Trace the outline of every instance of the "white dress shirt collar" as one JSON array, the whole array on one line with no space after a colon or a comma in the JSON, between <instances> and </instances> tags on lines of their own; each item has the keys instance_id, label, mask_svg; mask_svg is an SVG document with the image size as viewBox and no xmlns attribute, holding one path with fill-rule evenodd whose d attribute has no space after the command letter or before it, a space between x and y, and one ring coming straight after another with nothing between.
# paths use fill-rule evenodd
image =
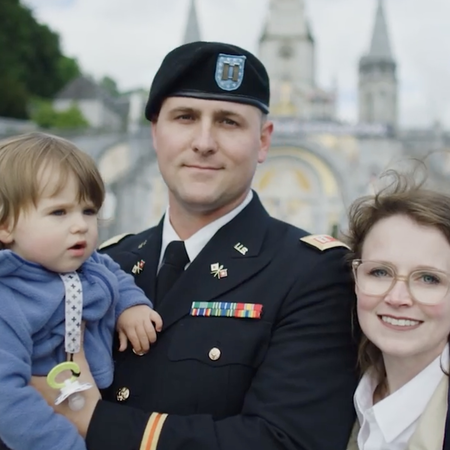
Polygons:
<instances>
[{"instance_id":1,"label":"white dress shirt collar","mask_svg":"<svg viewBox=\"0 0 450 450\"><path fill-rule=\"evenodd\" d=\"M433 394L444 375L443 368L448 371L449 361L449 348L448 343L442 354L431 363L415 377L395 392L373 406L373 394L377 384L370 371L366 372L362 378L355 393L354 400L356 410L359 421L362 426L358 440L360 450L364 450L364 440L360 443L360 439L364 434L363 425L369 421L370 432L376 427L380 431L386 443L391 443L400 438L407 442L412 435L418 420L425 409ZM371 416L376 423L371 423Z\"/></svg>"},{"instance_id":2,"label":"white dress shirt collar","mask_svg":"<svg viewBox=\"0 0 450 450\"><path fill-rule=\"evenodd\" d=\"M185 241L186 250L191 264L194 260L209 241L216 233L221 228L233 219L250 203L253 198L253 193L251 189L241 204L225 215L215 220L198 231ZM159 264L160 267L165 250L170 242L177 240L181 240L171 224L170 221L169 206L166 211L163 223L162 242Z\"/></svg>"}]
</instances>

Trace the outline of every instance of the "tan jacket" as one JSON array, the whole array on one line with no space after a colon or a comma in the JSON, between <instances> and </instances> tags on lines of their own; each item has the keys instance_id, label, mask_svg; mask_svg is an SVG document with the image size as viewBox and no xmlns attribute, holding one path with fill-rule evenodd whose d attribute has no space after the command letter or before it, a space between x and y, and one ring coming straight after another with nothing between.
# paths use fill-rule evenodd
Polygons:
<instances>
[{"instance_id":1,"label":"tan jacket","mask_svg":"<svg viewBox=\"0 0 450 450\"><path fill-rule=\"evenodd\" d=\"M445 429L445 425L447 410L447 400L449 385L448 377L444 376L429 402L424 412L420 418L417 427L408 444L407 450L442 450ZM358 450L357 439L359 428L359 424L355 423L350 439L347 450Z\"/></svg>"}]
</instances>

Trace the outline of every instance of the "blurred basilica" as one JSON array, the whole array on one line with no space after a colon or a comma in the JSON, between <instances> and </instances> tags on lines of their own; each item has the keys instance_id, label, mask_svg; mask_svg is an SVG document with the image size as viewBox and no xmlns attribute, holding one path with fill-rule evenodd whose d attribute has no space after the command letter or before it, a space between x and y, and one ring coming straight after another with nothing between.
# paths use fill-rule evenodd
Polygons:
<instances>
[{"instance_id":1,"label":"blurred basilica","mask_svg":"<svg viewBox=\"0 0 450 450\"><path fill-rule=\"evenodd\" d=\"M450 168L450 161L445 150L450 148L450 136L445 134L438 124L426 130L402 130L399 126L397 60L392 51L383 0L372 0L374 8L373 29L367 37L368 45L367 51L359 60L358 106L359 114L357 124L342 123L337 115L338 90L321 88L316 81L316 50L315 39L305 12L305 0L270 0L267 18L260 35L258 55L266 66L270 76L272 89L271 118L275 123L273 143L267 162L259 166L253 186L272 215L315 233L333 233L346 226L346 209L354 198L372 191L374 180L392 163L406 157L422 157L431 152L435 152L428 160L432 181L446 191L450 185L447 180ZM136 232L158 222L167 205L166 189L159 172L147 125L142 122L144 95L137 93L129 98L126 134L98 157L101 170L107 182L109 195L108 207L111 212L111 219L104 231L104 237L125 232ZM201 40L201 36L195 0L186 0L190 2L183 42ZM75 96L68 87L61 95L59 101ZM95 147L95 142L84 137L80 145ZM79 87L78 92L79 105L84 98Z\"/></svg>"}]
</instances>

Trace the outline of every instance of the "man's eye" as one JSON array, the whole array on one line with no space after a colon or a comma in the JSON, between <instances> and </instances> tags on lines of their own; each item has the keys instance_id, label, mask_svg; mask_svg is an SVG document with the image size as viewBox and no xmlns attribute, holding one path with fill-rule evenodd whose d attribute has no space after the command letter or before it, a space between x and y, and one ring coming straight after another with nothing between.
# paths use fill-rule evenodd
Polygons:
<instances>
[{"instance_id":1,"label":"man's eye","mask_svg":"<svg viewBox=\"0 0 450 450\"><path fill-rule=\"evenodd\" d=\"M237 122L233 120L228 118L224 118L222 121L224 124L234 126L238 126L238 123Z\"/></svg>"},{"instance_id":2,"label":"man's eye","mask_svg":"<svg viewBox=\"0 0 450 450\"><path fill-rule=\"evenodd\" d=\"M182 114L178 116L175 118L178 120L192 120L194 119L193 115L189 114Z\"/></svg>"}]
</instances>

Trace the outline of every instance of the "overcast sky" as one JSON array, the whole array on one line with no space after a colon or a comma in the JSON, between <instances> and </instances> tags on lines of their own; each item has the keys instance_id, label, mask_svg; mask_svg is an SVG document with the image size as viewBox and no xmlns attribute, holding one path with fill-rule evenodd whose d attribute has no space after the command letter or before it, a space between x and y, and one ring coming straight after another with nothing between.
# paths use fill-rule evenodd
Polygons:
<instances>
[{"instance_id":1,"label":"overcast sky","mask_svg":"<svg viewBox=\"0 0 450 450\"><path fill-rule=\"evenodd\" d=\"M77 58L84 72L98 79L107 74L114 78L122 90L140 87L148 89L152 78L165 54L181 42L190 0L25 0L35 11L36 17L61 35L63 48L67 55ZM400 85L400 119L403 126L427 126L439 119L450 131L450 0L384 0L386 13L393 50L398 63L398 74ZM320 87L329 88L336 78L340 89L339 114L341 119L354 121L357 114L357 65L360 56L368 50L375 14L376 0L305 0L307 12L316 41L317 79ZM196 0L203 40L223 40L239 45L257 53L258 41L267 13L269 0Z\"/></svg>"}]
</instances>

